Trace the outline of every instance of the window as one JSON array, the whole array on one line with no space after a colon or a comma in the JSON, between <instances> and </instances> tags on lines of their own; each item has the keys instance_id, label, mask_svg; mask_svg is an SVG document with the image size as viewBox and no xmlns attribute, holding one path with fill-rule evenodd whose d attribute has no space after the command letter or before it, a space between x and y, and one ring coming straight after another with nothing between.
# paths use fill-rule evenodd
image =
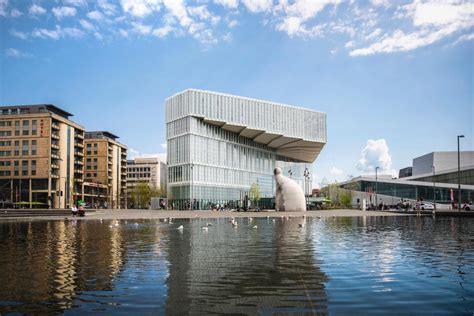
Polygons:
<instances>
[{"instance_id":1,"label":"window","mask_svg":"<svg viewBox=\"0 0 474 316\"><path fill-rule=\"evenodd\" d=\"M10 156L11 155L11 151L0 151L0 156Z\"/></svg>"},{"instance_id":2,"label":"window","mask_svg":"<svg viewBox=\"0 0 474 316\"><path fill-rule=\"evenodd\" d=\"M2 171L4 170L0 170L0 176L10 176L10 171L8 170Z\"/></svg>"},{"instance_id":3,"label":"window","mask_svg":"<svg viewBox=\"0 0 474 316\"><path fill-rule=\"evenodd\" d=\"M95 176L93 177L97 177L97 173L92 174Z\"/></svg>"},{"instance_id":4,"label":"window","mask_svg":"<svg viewBox=\"0 0 474 316\"><path fill-rule=\"evenodd\" d=\"M86 161L86 170L91 170L91 160L89 157Z\"/></svg>"},{"instance_id":5,"label":"window","mask_svg":"<svg viewBox=\"0 0 474 316\"><path fill-rule=\"evenodd\" d=\"M0 141L0 146L11 146L11 141Z\"/></svg>"},{"instance_id":6,"label":"window","mask_svg":"<svg viewBox=\"0 0 474 316\"><path fill-rule=\"evenodd\" d=\"M86 177L90 178L91 177L91 173L86 173Z\"/></svg>"},{"instance_id":7,"label":"window","mask_svg":"<svg viewBox=\"0 0 474 316\"><path fill-rule=\"evenodd\" d=\"M32 135L37 135L37 120L32 120Z\"/></svg>"},{"instance_id":8,"label":"window","mask_svg":"<svg viewBox=\"0 0 474 316\"><path fill-rule=\"evenodd\" d=\"M29 141L27 140L23 140L22 143L22 155L24 156L28 155L29 149Z\"/></svg>"},{"instance_id":9,"label":"window","mask_svg":"<svg viewBox=\"0 0 474 316\"><path fill-rule=\"evenodd\" d=\"M91 155L92 154L92 150L91 147L92 149L92 144L88 143L86 146L86 153L87 155Z\"/></svg>"},{"instance_id":10,"label":"window","mask_svg":"<svg viewBox=\"0 0 474 316\"><path fill-rule=\"evenodd\" d=\"M29 135L29 121L27 120L25 120L21 123L23 123L23 135Z\"/></svg>"},{"instance_id":11,"label":"window","mask_svg":"<svg viewBox=\"0 0 474 316\"><path fill-rule=\"evenodd\" d=\"M97 155L98 153L98 144L96 143L94 143L94 155Z\"/></svg>"},{"instance_id":12,"label":"window","mask_svg":"<svg viewBox=\"0 0 474 316\"><path fill-rule=\"evenodd\" d=\"M93 166L94 170L97 170L98 166L97 168L97 158L94 158Z\"/></svg>"},{"instance_id":13,"label":"window","mask_svg":"<svg viewBox=\"0 0 474 316\"><path fill-rule=\"evenodd\" d=\"M0 136L11 136L11 131L0 131Z\"/></svg>"},{"instance_id":14,"label":"window","mask_svg":"<svg viewBox=\"0 0 474 316\"><path fill-rule=\"evenodd\" d=\"M37 140L32 140L31 149L31 155L36 155L37 153Z\"/></svg>"},{"instance_id":15,"label":"window","mask_svg":"<svg viewBox=\"0 0 474 316\"><path fill-rule=\"evenodd\" d=\"M11 162L9 161L0 161L0 166L10 166L11 164Z\"/></svg>"},{"instance_id":16,"label":"window","mask_svg":"<svg viewBox=\"0 0 474 316\"><path fill-rule=\"evenodd\" d=\"M31 163L31 175L36 175L36 160L32 160Z\"/></svg>"},{"instance_id":17,"label":"window","mask_svg":"<svg viewBox=\"0 0 474 316\"><path fill-rule=\"evenodd\" d=\"M24 160L23 162L22 160L22 176L27 176L28 174L28 161Z\"/></svg>"},{"instance_id":18,"label":"window","mask_svg":"<svg viewBox=\"0 0 474 316\"><path fill-rule=\"evenodd\" d=\"M0 121L0 127L7 126L11 126L11 121Z\"/></svg>"},{"instance_id":19,"label":"window","mask_svg":"<svg viewBox=\"0 0 474 316\"><path fill-rule=\"evenodd\" d=\"M15 136L19 136L20 134L20 121L15 121Z\"/></svg>"},{"instance_id":20,"label":"window","mask_svg":"<svg viewBox=\"0 0 474 316\"><path fill-rule=\"evenodd\" d=\"M19 161L14 161L14 176L19 176Z\"/></svg>"},{"instance_id":21,"label":"window","mask_svg":"<svg viewBox=\"0 0 474 316\"><path fill-rule=\"evenodd\" d=\"M19 153L20 141L15 141L14 151L14 155L17 156L19 156Z\"/></svg>"}]
</instances>

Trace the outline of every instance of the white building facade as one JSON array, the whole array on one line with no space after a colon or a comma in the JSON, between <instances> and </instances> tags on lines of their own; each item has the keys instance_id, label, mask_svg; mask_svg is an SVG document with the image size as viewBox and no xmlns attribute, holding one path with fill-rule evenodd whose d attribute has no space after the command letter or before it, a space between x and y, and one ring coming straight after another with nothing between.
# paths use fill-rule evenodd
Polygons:
<instances>
[{"instance_id":1,"label":"white building facade","mask_svg":"<svg viewBox=\"0 0 474 316\"><path fill-rule=\"evenodd\" d=\"M311 191L311 182L308 172L327 140L326 123L326 114L312 110L276 103L206 91L189 89L174 95L166 100L167 143L168 153L168 194L169 206L178 209L208 209L214 204L228 205L234 207L246 205L248 200L250 187L254 184L258 185L262 198L270 200L274 197L275 187L273 179L273 168L280 167L286 175L297 181L308 195Z\"/></svg>"},{"instance_id":2,"label":"white building facade","mask_svg":"<svg viewBox=\"0 0 474 316\"><path fill-rule=\"evenodd\" d=\"M137 183L146 183L155 188L159 188L166 187L166 172L162 173L166 168L166 163L162 161L158 158L136 158L127 161L127 181L128 191L130 192Z\"/></svg>"}]
</instances>

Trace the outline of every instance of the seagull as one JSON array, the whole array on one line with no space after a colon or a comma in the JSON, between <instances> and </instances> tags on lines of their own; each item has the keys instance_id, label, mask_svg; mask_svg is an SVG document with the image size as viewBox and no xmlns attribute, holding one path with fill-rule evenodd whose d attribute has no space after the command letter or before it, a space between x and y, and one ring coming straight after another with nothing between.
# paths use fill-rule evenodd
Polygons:
<instances>
[{"instance_id":1,"label":"seagull","mask_svg":"<svg viewBox=\"0 0 474 316\"><path fill-rule=\"evenodd\" d=\"M204 231L208 231L208 227L202 227L203 232Z\"/></svg>"},{"instance_id":2,"label":"seagull","mask_svg":"<svg viewBox=\"0 0 474 316\"><path fill-rule=\"evenodd\" d=\"M233 222L232 225L233 227L237 227L237 222Z\"/></svg>"},{"instance_id":3,"label":"seagull","mask_svg":"<svg viewBox=\"0 0 474 316\"><path fill-rule=\"evenodd\" d=\"M249 217L249 220L252 221L254 219L251 217Z\"/></svg>"},{"instance_id":4,"label":"seagull","mask_svg":"<svg viewBox=\"0 0 474 316\"><path fill-rule=\"evenodd\" d=\"M183 225L181 225L176 229L180 230L183 230Z\"/></svg>"},{"instance_id":5,"label":"seagull","mask_svg":"<svg viewBox=\"0 0 474 316\"><path fill-rule=\"evenodd\" d=\"M304 227L304 223L299 223L301 224L298 224L300 228Z\"/></svg>"},{"instance_id":6,"label":"seagull","mask_svg":"<svg viewBox=\"0 0 474 316\"><path fill-rule=\"evenodd\" d=\"M209 226L212 226L212 223L208 223L205 225Z\"/></svg>"},{"instance_id":7,"label":"seagull","mask_svg":"<svg viewBox=\"0 0 474 316\"><path fill-rule=\"evenodd\" d=\"M268 219L269 219L269 216L265 217Z\"/></svg>"},{"instance_id":8,"label":"seagull","mask_svg":"<svg viewBox=\"0 0 474 316\"><path fill-rule=\"evenodd\" d=\"M323 217L319 216L318 215L318 219L321 219Z\"/></svg>"},{"instance_id":9,"label":"seagull","mask_svg":"<svg viewBox=\"0 0 474 316\"><path fill-rule=\"evenodd\" d=\"M135 227L136 226L140 225L138 223L134 223Z\"/></svg>"},{"instance_id":10,"label":"seagull","mask_svg":"<svg viewBox=\"0 0 474 316\"><path fill-rule=\"evenodd\" d=\"M252 227L255 229L257 229L259 227L256 225Z\"/></svg>"},{"instance_id":11,"label":"seagull","mask_svg":"<svg viewBox=\"0 0 474 316\"><path fill-rule=\"evenodd\" d=\"M273 223L274 222L277 220L273 219Z\"/></svg>"}]
</instances>

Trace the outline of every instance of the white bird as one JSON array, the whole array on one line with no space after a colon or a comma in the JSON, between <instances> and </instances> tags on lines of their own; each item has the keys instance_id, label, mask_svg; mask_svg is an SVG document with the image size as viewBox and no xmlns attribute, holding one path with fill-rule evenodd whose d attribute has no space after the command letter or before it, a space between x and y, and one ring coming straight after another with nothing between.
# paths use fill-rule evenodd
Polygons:
<instances>
[{"instance_id":1,"label":"white bird","mask_svg":"<svg viewBox=\"0 0 474 316\"><path fill-rule=\"evenodd\" d=\"M300 223L299 226L300 228L304 227L304 223Z\"/></svg>"},{"instance_id":2,"label":"white bird","mask_svg":"<svg viewBox=\"0 0 474 316\"><path fill-rule=\"evenodd\" d=\"M208 223L205 225L209 226L212 226L212 223Z\"/></svg>"},{"instance_id":3,"label":"white bird","mask_svg":"<svg viewBox=\"0 0 474 316\"><path fill-rule=\"evenodd\" d=\"M257 229L259 227L256 225L252 227L255 229Z\"/></svg>"},{"instance_id":4,"label":"white bird","mask_svg":"<svg viewBox=\"0 0 474 316\"><path fill-rule=\"evenodd\" d=\"M203 232L204 231L208 231L208 227L202 227Z\"/></svg>"},{"instance_id":5,"label":"white bird","mask_svg":"<svg viewBox=\"0 0 474 316\"><path fill-rule=\"evenodd\" d=\"M265 217L268 219L269 219L269 216Z\"/></svg>"},{"instance_id":6,"label":"white bird","mask_svg":"<svg viewBox=\"0 0 474 316\"><path fill-rule=\"evenodd\" d=\"M164 222L167 222L167 219L165 217Z\"/></svg>"},{"instance_id":7,"label":"white bird","mask_svg":"<svg viewBox=\"0 0 474 316\"><path fill-rule=\"evenodd\" d=\"M233 222L232 225L233 227L237 227L238 226L237 222Z\"/></svg>"},{"instance_id":8,"label":"white bird","mask_svg":"<svg viewBox=\"0 0 474 316\"><path fill-rule=\"evenodd\" d=\"M249 217L249 220L252 221L254 219L251 217Z\"/></svg>"},{"instance_id":9,"label":"white bird","mask_svg":"<svg viewBox=\"0 0 474 316\"><path fill-rule=\"evenodd\" d=\"M321 219L323 217L319 216L318 215L318 219Z\"/></svg>"},{"instance_id":10,"label":"white bird","mask_svg":"<svg viewBox=\"0 0 474 316\"><path fill-rule=\"evenodd\" d=\"M183 225L181 225L176 229L180 230L183 230Z\"/></svg>"},{"instance_id":11,"label":"white bird","mask_svg":"<svg viewBox=\"0 0 474 316\"><path fill-rule=\"evenodd\" d=\"M136 226L140 225L138 223L134 223L135 227Z\"/></svg>"},{"instance_id":12,"label":"white bird","mask_svg":"<svg viewBox=\"0 0 474 316\"><path fill-rule=\"evenodd\" d=\"M274 222L277 220L273 219L273 223Z\"/></svg>"}]
</instances>

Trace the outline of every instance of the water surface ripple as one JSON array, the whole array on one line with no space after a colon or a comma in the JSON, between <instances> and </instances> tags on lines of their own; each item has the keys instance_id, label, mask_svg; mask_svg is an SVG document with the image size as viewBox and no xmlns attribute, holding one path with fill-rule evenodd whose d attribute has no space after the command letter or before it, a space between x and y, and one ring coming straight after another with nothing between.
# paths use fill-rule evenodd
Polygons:
<instances>
[{"instance_id":1,"label":"water surface ripple","mask_svg":"<svg viewBox=\"0 0 474 316\"><path fill-rule=\"evenodd\" d=\"M463 218L367 217L347 218L260 218L256 219L238 218L238 227L233 227L225 218L176 220L172 223L156 220L122 220L117 227L111 220L0 222L0 313L56 313L77 314L90 313L196 315L231 314L271 315L380 314L472 315L474 311L474 219ZM176 229L182 224L183 230Z\"/></svg>"}]
</instances>

